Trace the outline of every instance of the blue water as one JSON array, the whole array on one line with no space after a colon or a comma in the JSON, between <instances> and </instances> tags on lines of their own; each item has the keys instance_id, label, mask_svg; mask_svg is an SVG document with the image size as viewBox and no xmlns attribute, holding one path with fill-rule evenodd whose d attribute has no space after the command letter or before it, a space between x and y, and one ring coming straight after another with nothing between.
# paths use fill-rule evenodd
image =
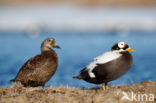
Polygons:
<instances>
[{"instance_id":1,"label":"blue water","mask_svg":"<svg viewBox=\"0 0 156 103\"><path fill-rule=\"evenodd\" d=\"M47 87L52 85L57 87L61 85L79 88L86 87L95 87L96 85L88 83L82 80L76 80L71 77L77 75L78 75L79 71L89 63L97 56L98 56L104 52L109 51L113 44L117 41L124 41L128 43L130 47L136 51L132 53L134 61L132 68L123 76L116 80L109 83L114 85L121 84L127 84L138 83L145 80L151 80L156 81L156 36L156 32L149 32L135 31L127 32L126 35L120 35L120 33L114 32L67 32L69 31L63 32L59 31L51 32L42 32L40 36L34 37L30 37L26 32L4 31L0 31L0 86L5 86L7 87L13 84L8 81L15 77L20 68L26 60L33 56L40 53L40 45L43 40L47 37L54 37L59 45L60 45L62 49L54 49L58 53L59 59L59 65L57 71L53 77L46 84Z\"/></svg>"}]
</instances>

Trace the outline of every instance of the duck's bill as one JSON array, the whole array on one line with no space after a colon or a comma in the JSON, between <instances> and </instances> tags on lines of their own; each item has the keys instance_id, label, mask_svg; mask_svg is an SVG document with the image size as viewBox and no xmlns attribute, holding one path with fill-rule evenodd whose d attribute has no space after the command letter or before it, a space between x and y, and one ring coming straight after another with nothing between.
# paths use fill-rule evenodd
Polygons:
<instances>
[{"instance_id":1,"label":"duck's bill","mask_svg":"<svg viewBox=\"0 0 156 103\"><path fill-rule=\"evenodd\" d=\"M131 48L127 48L126 51L135 51Z\"/></svg>"},{"instance_id":2,"label":"duck's bill","mask_svg":"<svg viewBox=\"0 0 156 103\"><path fill-rule=\"evenodd\" d=\"M61 49L61 47L57 45L52 47L56 48Z\"/></svg>"}]
</instances>

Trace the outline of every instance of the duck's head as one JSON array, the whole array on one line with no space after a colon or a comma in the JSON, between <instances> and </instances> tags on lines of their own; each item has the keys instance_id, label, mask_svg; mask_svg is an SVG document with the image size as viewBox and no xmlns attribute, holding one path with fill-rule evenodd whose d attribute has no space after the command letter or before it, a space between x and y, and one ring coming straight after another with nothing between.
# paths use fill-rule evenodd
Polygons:
<instances>
[{"instance_id":1,"label":"duck's head","mask_svg":"<svg viewBox=\"0 0 156 103\"><path fill-rule=\"evenodd\" d=\"M43 42L41 46L41 49L42 51L51 50L51 48L59 48L60 50L60 46L58 46L54 38L46 38Z\"/></svg>"},{"instance_id":2,"label":"duck's head","mask_svg":"<svg viewBox=\"0 0 156 103\"><path fill-rule=\"evenodd\" d=\"M117 42L113 45L112 50L113 51L120 51L118 52L123 51L135 51L133 49L129 47L129 45L124 42Z\"/></svg>"}]
</instances>

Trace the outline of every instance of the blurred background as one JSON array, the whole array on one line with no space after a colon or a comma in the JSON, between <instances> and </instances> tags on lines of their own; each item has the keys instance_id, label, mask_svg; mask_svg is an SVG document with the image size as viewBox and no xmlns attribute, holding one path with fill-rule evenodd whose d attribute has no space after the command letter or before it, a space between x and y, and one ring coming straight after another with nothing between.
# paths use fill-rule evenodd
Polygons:
<instances>
[{"instance_id":1,"label":"blurred background","mask_svg":"<svg viewBox=\"0 0 156 103\"><path fill-rule=\"evenodd\" d=\"M133 65L129 72L123 76L116 80L109 83L115 85L122 85L129 84L138 83L142 81L149 80L156 81L156 36L156 0L0 0L0 69L0 86L8 86L12 85L9 80L15 77L17 73L21 67L29 58L34 56L40 53L40 47L41 43L45 38L50 37L54 37L62 49L60 50L55 49L59 56L59 64L57 72L55 74L46 85L47 87L51 85L58 87L59 85L81 88L85 87L88 88L92 87L96 87L98 85L91 84L81 80L76 80L72 79L72 76L78 75L79 71L87 65L96 57L105 52L110 50L113 44L118 41L124 41L129 44L132 49L136 50L132 54L134 58Z\"/></svg>"}]
</instances>

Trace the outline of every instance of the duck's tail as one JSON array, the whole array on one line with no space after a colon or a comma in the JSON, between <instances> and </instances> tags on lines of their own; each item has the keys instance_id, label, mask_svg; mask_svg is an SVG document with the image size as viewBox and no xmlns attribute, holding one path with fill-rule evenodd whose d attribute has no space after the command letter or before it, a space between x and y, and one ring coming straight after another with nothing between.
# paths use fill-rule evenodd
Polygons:
<instances>
[{"instance_id":1,"label":"duck's tail","mask_svg":"<svg viewBox=\"0 0 156 103\"><path fill-rule=\"evenodd\" d=\"M74 79L82 79L84 78L80 75L76 76L73 76Z\"/></svg>"},{"instance_id":2,"label":"duck's tail","mask_svg":"<svg viewBox=\"0 0 156 103\"><path fill-rule=\"evenodd\" d=\"M17 79L14 79L10 80L10 82L15 82L16 80Z\"/></svg>"}]
</instances>

